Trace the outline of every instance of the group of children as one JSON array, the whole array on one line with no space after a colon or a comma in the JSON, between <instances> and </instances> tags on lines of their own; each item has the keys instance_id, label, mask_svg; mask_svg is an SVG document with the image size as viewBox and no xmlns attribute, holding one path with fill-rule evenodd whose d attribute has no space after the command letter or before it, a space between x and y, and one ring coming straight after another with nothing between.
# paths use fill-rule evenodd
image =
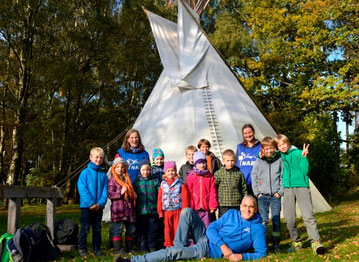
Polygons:
<instances>
[{"instance_id":1,"label":"group of children","mask_svg":"<svg viewBox=\"0 0 359 262\"><path fill-rule=\"evenodd\" d=\"M320 244L318 231L314 217L309 188L309 166L307 158L308 147L304 147L303 151L292 147L287 137L279 134L276 138L265 137L261 142L261 149L251 173L252 186L249 191L244 175L236 164L236 154L229 148L222 153L222 164L217 157L209 151L211 146L209 141L205 139L200 140L197 147L189 145L186 149L187 162L178 171L175 161L164 161L164 154L161 149L154 149L152 157L153 163L147 160L142 160L139 164L140 173L132 184L128 174L126 161L121 158L116 158L111 169L111 177L106 184L107 176L102 168L103 150L99 148L93 148L90 153L91 164L81 173L78 183L80 195L81 221L82 226L78 245L80 256L86 255L86 237L90 227L90 223L94 223L93 231L93 248L95 255L103 255L100 250L101 240L98 236L101 229L97 222L108 197L111 201L111 224L113 245L116 254L122 254L132 251L136 232L139 240L139 250L144 251L156 251L158 238L164 237L163 246L168 247L172 246L179 219L181 210L187 207L191 207L203 221L206 227L215 219L215 212L218 208L218 218L230 209L239 209L242 198L250 192L257 198L259 212L263 220L263 226L267 228L270 207L273 227L272 234L273 250L279 252L281 199L283 196L284 215L292 241L292 249L296 250L301 248L300 238L296 227L296 218L295 201L299 203L313 250L317 254L324 253L324 247ZM126 227L125 240L125 247L123 247L122 234Z\"/></svg>"}]
</instances>

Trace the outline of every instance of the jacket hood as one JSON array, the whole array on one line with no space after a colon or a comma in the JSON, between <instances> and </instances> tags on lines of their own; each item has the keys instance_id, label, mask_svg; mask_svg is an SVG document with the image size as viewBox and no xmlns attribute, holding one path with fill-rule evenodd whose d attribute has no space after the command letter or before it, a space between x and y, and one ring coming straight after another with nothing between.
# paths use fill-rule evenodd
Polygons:
<instances>
[{"instance_id":1,"label":"jacket hood","mask_svg":"<svg viewBox=\"0 0 359 262\"><path fill-rule=\"evenodd\" d=\"M105 170L104 169L103 165L96 165L95 163L91 162L88 164L88 167L97 171L101 170Z\"/></svg>"},{"instance_id":2,"label":"jacket hood","mask_svg":"<svg viewBox=\"0 0 359 262\"><path fill-rule=\"evenodd\" d=\"M288 154L296 150L298 150L298 148L292 145L290 149L286 152L283 154Z\"/></svg>"}]
</instances>

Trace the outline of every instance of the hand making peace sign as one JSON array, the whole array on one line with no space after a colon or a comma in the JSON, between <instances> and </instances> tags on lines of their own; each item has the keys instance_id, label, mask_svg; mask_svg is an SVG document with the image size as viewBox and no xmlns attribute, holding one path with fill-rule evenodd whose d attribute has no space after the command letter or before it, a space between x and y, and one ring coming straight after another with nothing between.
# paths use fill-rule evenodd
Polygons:
<instances>
[{"instance_id":1,"label":"hand making peace sign","mask_svg":"<svg viewBox=\"0 0 359 262\"><path fill-rule=\"evenodd\" d=\"M308 147L309 149L310 144L308 144L304 143L303 146L302 155L303 157L307 156L309 152Z\"/></svg>"}]
</instances>

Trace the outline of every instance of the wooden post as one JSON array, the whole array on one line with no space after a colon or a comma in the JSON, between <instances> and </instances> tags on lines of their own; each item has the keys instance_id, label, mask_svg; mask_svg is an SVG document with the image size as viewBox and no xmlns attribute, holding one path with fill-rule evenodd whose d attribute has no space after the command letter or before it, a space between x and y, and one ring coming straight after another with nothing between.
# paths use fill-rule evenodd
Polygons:
<instances>
[{"instance_id":1,"label":"wooden post","mask_svg":"<svg viewBox=\"0 0 359 262\"><path fill-rule=\"evenodd\" d=\"M7 232L11 234L15 234L17 228L19 228L20 224L20 218L21 202L21 198L10 198L9 200L8 211L8 215Z\"/></svg>"},{"instance_id":2,"label":"wooden post","mask_svg":"<svg viewBox=\"0 0 359 262\"><path fill-rule=\"evenodd\" d=\"M54 232L55 233L56 214L56 198L48 198L47 200L46 213L46 217L47 225L49 228L51 235L53 241L55 238Z\"/></svg>"}]
</instances>

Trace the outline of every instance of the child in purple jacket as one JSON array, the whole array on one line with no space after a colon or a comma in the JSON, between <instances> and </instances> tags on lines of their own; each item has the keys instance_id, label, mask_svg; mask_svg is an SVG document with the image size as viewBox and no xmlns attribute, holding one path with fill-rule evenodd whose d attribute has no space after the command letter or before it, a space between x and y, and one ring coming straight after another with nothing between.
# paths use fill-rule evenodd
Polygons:
<instances>
[{"instance_id":1,"label":"child in purple jacket","mask_svg":"<svg viewBox=\"0 0 359 262\"><path fill-rule=\"evenodd\" d=\"M110 229L113 233L113 242L115 254L126 254L126 252L132 252L133 241L135 236L136 226L135 227L136 217L134 203L137 196L135 192L127 171L127 163L121 158L116 158L112 167L111 173L111 177L108 184L108 196L111 201L111 218ZM126 227L125 241L126 249L124 250L122 246L122 235L124 227Z\"/></svg>"}]
</instances>

